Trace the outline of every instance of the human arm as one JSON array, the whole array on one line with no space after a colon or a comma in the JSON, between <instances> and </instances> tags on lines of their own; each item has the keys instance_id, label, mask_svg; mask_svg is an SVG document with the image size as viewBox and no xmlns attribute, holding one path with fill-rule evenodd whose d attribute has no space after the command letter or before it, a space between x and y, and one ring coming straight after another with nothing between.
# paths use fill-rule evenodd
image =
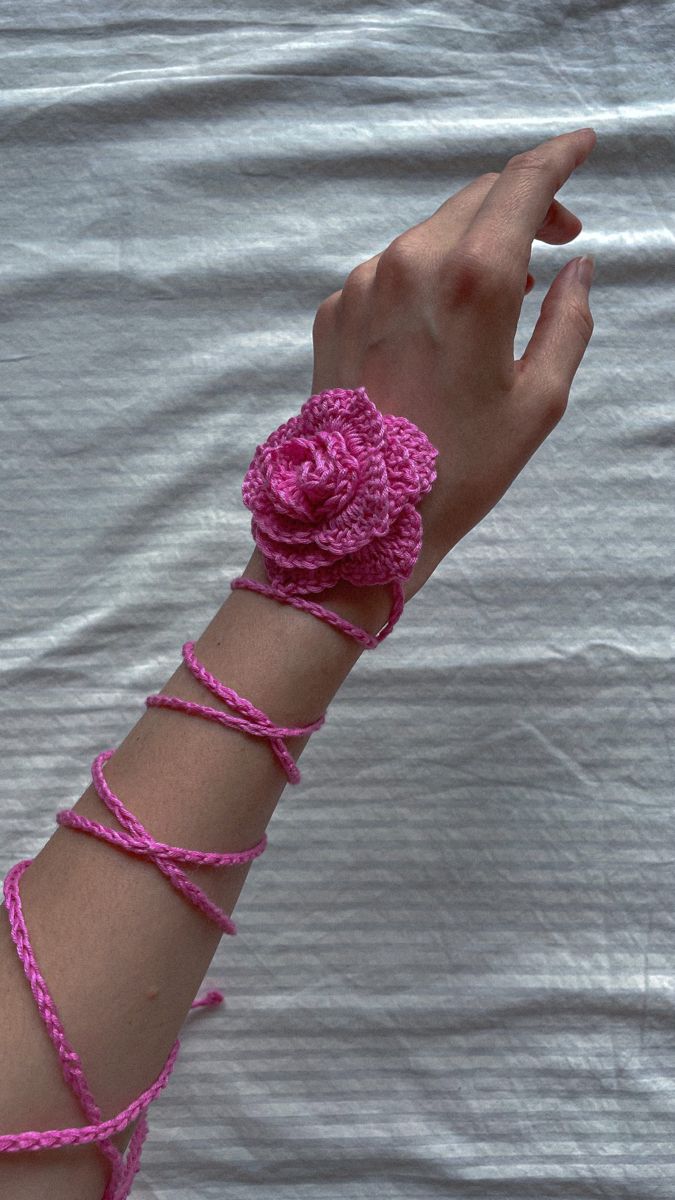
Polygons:
<instances>
[{"instance_id":1,"label":"human arm","mask_svg":"<svg viewBox=\"0 0 675 1200\"><path fill-rule=\"evenodd\" d=\"M182 899L152 865L110 849L98 840L59 827L20 880L23 906L35 953L104 1118L112 1117L155 1080L182 1026L221 937L220 929ZM150 708L141 716L104 768L107 781L158 840L209 851L235 851L252 846L261 839L288 780L265 740L166 709ZM361 645L312 616L249 591L232 591L194 645L197 655L211 671L282 725L305 725L323 713L362 651ZM27 987L2 907L0 911L0 1132L83 1125L81 1109L62 1079L58 1061ZM96 1147L91 1145L0 1155L0 1195L19 1200L73 1200L101 1200L108 1167ZM354 589L342 584L316 599L373 634L382 627L390 610L387 589ZM202 866L187 872L227 914L231 914L252 864L217 871ZM182 663L160 691L204 703L204 689ZM100 801L92 782L73 809L114 829L122 828ZM243 572L249 578L268 579L257 549ZM286 738L289 752L297 761L309 737ZM114 1139L125 1150L136 1122ZM227 711L227 705L206 693L209 705Z\"/></svg>"},{"instance_id":2,"label":"human arm","mask_svg":"<svg viewBox=\"0 0 675 1200\"><path fill-rule=\"evenodd\" d=\"M564 272L556 278L527 352L515 365L508 353L524 292L532 237L561 243L577 235L578 223L552 202L552 195L593 146L587 130L549 141L537 155L512 161L502 175L481 177L349 277L344 288L321 306L315 325L315 370L312 391L362 384L385 411L414 419L440 449L438 481L419 507L424 521L424 544L406 589L409 600L445 555L493 506L562 415L570 385L591 331L585 290ZM102 1107L110 1111L146 1085L170 1046L219 939L207 925L207 945L193 966L195 915L171 892L153 869L66 830L59 830L26 875L25 901L37 954L55 990L72 995L71 1016L62 1012ZM110 762L110 782L157 837L190 846L232 850L258 839L260 819L267 822L285 782L266 745L227 730L216 730L178 714L149 712L141 720L154 717L161 748L142 737L139 748L134 730ZM269 686L270 633L264 663L248 667L231 656L259 646L258 618L252 636L230 630L230 654L214 662L218 640L197 643L210 669L280 722L291 718L282 705L315 696L284 658L273 680L290 670L292 692L255 693L259 683ZM31 1025L31 1008L15 999L4 1048L5 1080L20 1079L31 1120L0 1114L0 1129L41 1126L40 1095L49 1103L48 1087L36 1094L17 1067L32 1027L31 1053L42 1038L47 1060L51 1051L39 1023ZM304 614L280 607L283 618L266 617L314 677L323 661L314 638L326 648L342 642L341 634ZM59 901L58 920L51 910L59 876L47 869L59 837L70 875L79 878L70 862L87 847L91 866L76 890ZM93 923L84 993L63 947L83 937L86 922ZM186 748L185 726L194 726L197 740L167 781L155 775L170 747ZM111 974L124 997L118 1004L119 1027L109 1032L102 1015ZM126 906L124 933L111 948L105 944L111 918L95 904L100 897L117 902L117 929ZM338 664L325 697L326 704L361 651L346 643L350 654ZM205 745L231 744L231 759L212 749L218 768L203 779ZM290 620L322 630L293 646L286 629ZM234 905L238 893L235 870L224 872L221 903ZM193 677L177 673L165 687L190 698ZM154 922L152 951L135 916L141 910ZM247 611L278 608L272 601L246 595ZM254 758L266 774L261 755L273 763L268 787L257 779ZM123 868L148 882L107 884ZM54 1171L67 1171L57 1156L90 1151L50 1151ZM156 1001L167 988L169 1015L160 1020ZM7 945L7 1003L11 1001L11 945ZM23 1187L40 1167L31 1160L19 1184ZM320 706L292 720L309 721L323 711ZM18 1160L4 1157L0 1169L9 1172ZM112 1046L116 1080L106 1072ZM374 618L376 629L387 616L388 604ZM254 808L245 818L239 805L249 800ZM237 819L227 825L232 795ZM159 983L144 979L149 963ZM355 622L367 628L366 611ZM179 954L184 929L188 948ZM216 809L217 829L207 823ZM235 761L243 767L238 787ZM22 978L15 973L17 999ZM149 1013L153 1034L146 1036Z\"/></svg>"}]
</instances>

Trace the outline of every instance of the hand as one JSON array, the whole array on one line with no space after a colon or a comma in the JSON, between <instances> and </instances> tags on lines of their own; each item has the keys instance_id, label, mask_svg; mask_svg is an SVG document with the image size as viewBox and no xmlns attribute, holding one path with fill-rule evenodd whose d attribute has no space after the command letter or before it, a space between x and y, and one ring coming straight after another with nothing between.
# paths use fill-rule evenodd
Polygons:
<instances>
[{"instance_id":1,"label":"hand","mask_svg":"<svg viewBox=\"0 0 675 1200\"><path fill-rule=\"evenodd\" d=\"M558 245L574 240L583 226L576 216L553 198L573 171L586 159L598 139L591 128L559 135L509 159L503 171L483 175L446 200L432 216L402 233L382 252L353 268L342 289L329 295L318 308L313 328L314 360L312 395L328 388L362 386L383 414L404 415L420 427L438 449L436 483L417 505L423 522L423 544L416 566L404 589L406 601L422 587L440 561L495 505L566 411L570 387L594 328L586 290L569 264L558 273L545 297L534 331L522 357L514 362L514 340L523 299L535 281L528 271L533 238Z\"/></svg>"}]
</instances>

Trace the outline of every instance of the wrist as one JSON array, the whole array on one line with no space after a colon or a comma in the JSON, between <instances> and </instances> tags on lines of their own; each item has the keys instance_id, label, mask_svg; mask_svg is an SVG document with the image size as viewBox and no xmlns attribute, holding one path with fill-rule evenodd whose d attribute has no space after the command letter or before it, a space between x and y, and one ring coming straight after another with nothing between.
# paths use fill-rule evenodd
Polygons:
<instances>
[{"instance_id":1,"label":"wrist","mask_svg":"<svg viewBox=\"0 0 675 1200\"><path fill-rule=\"evenodd\" d=\"M266 713L276 724L293 726L309 724L323 714L364 648L359 642L310 613L248 589L233 589L195 643L195 654L213 674ZM376 634L386 623L391 603L386 596L365 598L338 587L311 597L358 626ZM180 694L187 699L203 699L203 688L182 665L164 690L180 684ZM264 583L270 583L262 557L256 547L245 567L235 574ZM294 758L306 742L306 738L292 737L284 739ZM269 757L269 750L262 739L254 739L263 758ZM215 697L207 702L215 707L225 706Z\"/></svg>"},{"instance_id":2,"label":"wrist","mask_svg":"<svg viewBox=\"0 0 675 1200\"><path fill-rule=\"evenodd\" d=\"M313 593L304 597L340 615L375 636L387 622L393 602L393 590L390 584L380 585L357 586L342 579L337 585L318 593ZM242 574L263 583L270 583L262 555L256 545ZM334 630L334 636L344 641L352 641L347 635ZM308 613L307 619L330 628L326 623Z\"/></svg>"}]
</instances>

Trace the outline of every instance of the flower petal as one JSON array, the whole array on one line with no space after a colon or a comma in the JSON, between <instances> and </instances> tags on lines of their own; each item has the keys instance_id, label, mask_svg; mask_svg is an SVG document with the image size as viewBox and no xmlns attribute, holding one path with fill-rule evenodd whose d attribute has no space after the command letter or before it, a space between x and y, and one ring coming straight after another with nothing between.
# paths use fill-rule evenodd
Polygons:
<instances>
[{"instance_id":1,"label":"flower petal","mask_svg":"<svg viewBox=\"0 0 675 1200\"><path fill-rule=\"evenodd\" d=\"M415 503L425 494L429 492L436 477L435 461L439 453L422 430L403 416L386 415L384 419L386 435L385 457L391 488L397 497L403 487L407 488L407 495L411 503Z\"/></svg>"},{"instance_id":2,"label":"flower petal","mask_svg":"<svg viewBox=\"0 0 675 1200\"><path fill-rule=\"evenodd\" d=\"M402 416L384 415L370 399L365 387L353 389L328 389L309 398L298 413L279 426L256 450L242 485L243 502L252 511L251 532L263 555L269 579L285 594L316 592L332 587L341 578L362 586L409 578L422 545L422 519L414 506L436 479L435 460L438 453L422 430Z\"/></svg>"},{"instance_id":3,"label":"flower petal","mask_svg":"<svg viewBox=\"0 0 675 1200\"><path fill-rule=\"evenodd\" d=\"M332 587L340 581L340 564L336 563L331 567L320 567L310 572L305 570L297 569L283 569L273 560L264 559L267 572L270 583L281 592L287 595L293 595L319 592Z\"/></svg>"},{"instance_id":4,"label":"flower petal","mask_svg":"<svg viewBox=\"0 0 675 1200\"><path fill-rule=\"evenodd\" d=\"M274 560L281 566L292 568L314 569L320 566L334 565L337 555L311 541L307 541L303 544L290 544L283 541L261 528L257 517L252 517L251 530L255 541L262 554Z\"/></svg>"},{"instance_id":5,"label":"flower petal","mask_svg":"<svg viewBox=\"0 0 675 1200\"><path fill-rule=\"evenodd\" d=\"M358 585L364 585L390 582L395 579L406 580L411 575L421 547L423 530L421 515L413 505L409 504L402 509L386 536L375 540L356 553L343 559L342 578Z\"/></svg>"},{"instance_id":6,"label":"flower petal","mask_svg":"<svg viewBox=\"0 0 675 1200\"><path fill-rule=\"evenodd\" d=\"M316 405L307 409L307 422L332 420L334 428L341 430L348 450L358 463L359 479L352 500L333 517L326 521L321 531L316 534L317 543L341 555L355 552L374 537L382 536L389 527L388 483L383 454L385 443L384 417L367 395L366 389L362 387L349 392L344 389L333 389L321 394Z\"/></svg>"},{"instance_id":7,"label":"flower petal","mask_svg":"<svg viewBox=\"0 0 675 1200\"><path fill-rule=\"evenodd\" d=\"M388 498L388 482L386 469L382 453L374 453L360 461L361 476L352 500L315 535L317 543L341 555L355 552L374 538L384 535L389 527Z\"/></svg>"},{"instance_id":8,"label":"flower petal","mask_svg":"<svg viewBox=\"0 0 675 1200\"><path fill-rule=\"evenodd\" d=\"M310 434L322 430L339 429L342 433L346 430L351 433L357 431L359 438L363 440L363 449L381 450L384 443L384 426L382 413L368 396L365 387L354 389L328 389L309 398L303 405L300 411L300 418L303 423L303 432Z\"/></svg>"}]
</instances>

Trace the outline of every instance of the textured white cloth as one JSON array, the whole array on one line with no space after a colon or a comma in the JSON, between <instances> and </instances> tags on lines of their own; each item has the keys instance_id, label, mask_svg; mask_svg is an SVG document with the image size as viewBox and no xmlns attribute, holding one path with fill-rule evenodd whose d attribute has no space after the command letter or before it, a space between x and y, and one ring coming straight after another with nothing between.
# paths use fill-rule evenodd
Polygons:
<instances>
[{"instance_id":1,"label":"textured white cloth","mask_svg":"<svg viewBox=\"0 0 675 1200\"><path fill-rule=\"evenodd\" d=\"M574 254L596 253L595 331L563 419L493 512L455 548L379 650L364 653L302 757L303 783L287 788L269 827L270 849L253 867L235 913L240 935L224 939L205 984L224 989L226 1007L190 1018L170 1086L154 1104L135 1200L408 1200L671 1200L675 1189L674 637L673 86L674 4L294 4L26 3L1 12L2 196L2 724L0 869L36 852L54 829L54 814L86 789L93 755L119 743L179 662L182 641L200 635L253 546L239 488L255 446L311 394L313 314L350 271L472 179L550 135L592 124L599 145L558 195L585 223L579 239L564 247L536 243L515 353L521 354L552 276Z\"/></svg>"}]
</instances>

